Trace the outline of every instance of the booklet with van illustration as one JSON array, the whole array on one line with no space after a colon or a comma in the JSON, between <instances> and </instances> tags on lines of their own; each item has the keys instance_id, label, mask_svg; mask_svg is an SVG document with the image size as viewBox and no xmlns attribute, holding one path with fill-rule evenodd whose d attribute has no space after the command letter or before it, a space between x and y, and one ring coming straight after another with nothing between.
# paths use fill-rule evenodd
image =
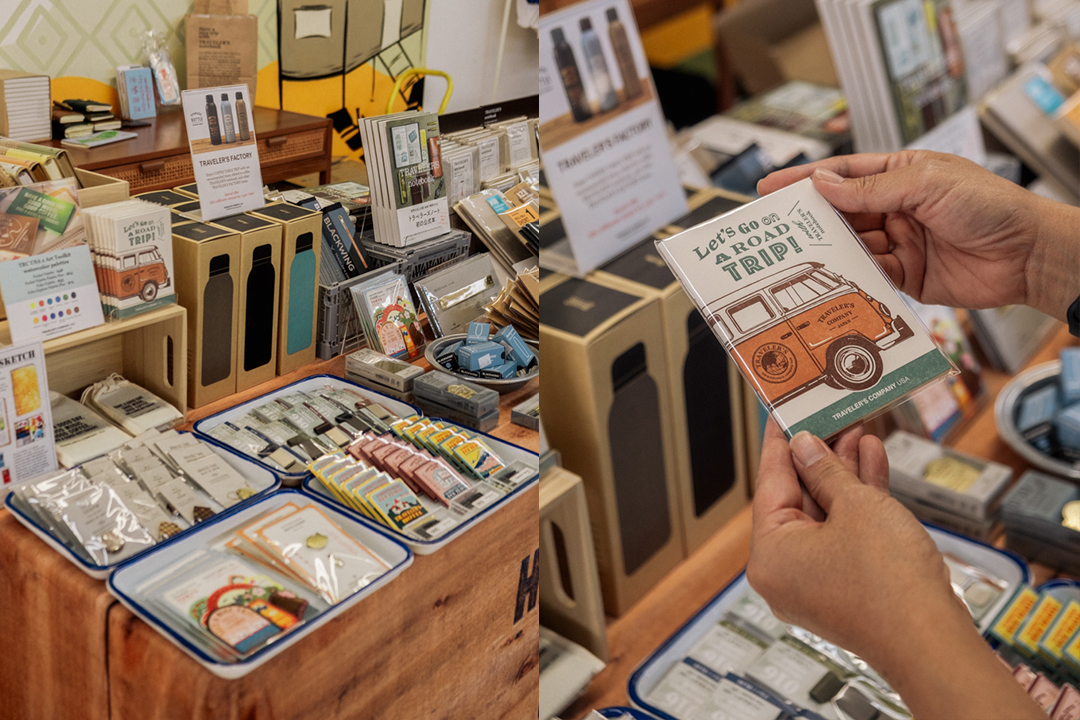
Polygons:
<instances>
[{"instance_id":1,"label":"booklet with van illustration","mask_svg":"<svg viewBox=\"0 0 1080 720\"><path fill-rule=\"evenodd\" d=\"M750 384L789 437L804 429L824 439L887 408L919 388L956 371L839 213L821 196L807 179L657 243L657 248Z\"/></svg>"}]
</instances>

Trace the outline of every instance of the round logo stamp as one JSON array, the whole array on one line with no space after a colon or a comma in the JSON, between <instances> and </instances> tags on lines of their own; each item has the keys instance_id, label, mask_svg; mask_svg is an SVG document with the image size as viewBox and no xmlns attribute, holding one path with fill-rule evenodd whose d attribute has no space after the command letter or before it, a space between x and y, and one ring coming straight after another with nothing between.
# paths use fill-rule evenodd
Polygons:
<instances>
[{"instance_id":1,"label":"round logo stamp","mask_svg":"<svg viewBox=\"0 0 1080 720\"><path fill-rule=\"evenodd\" d=\"M789 348L779 343L766 343L759 347L753 354L753 368L756 374L764 380L773 383L785 382L793 377L797 368L797 364L795 356Z\"/></svg>"}]
</instances>

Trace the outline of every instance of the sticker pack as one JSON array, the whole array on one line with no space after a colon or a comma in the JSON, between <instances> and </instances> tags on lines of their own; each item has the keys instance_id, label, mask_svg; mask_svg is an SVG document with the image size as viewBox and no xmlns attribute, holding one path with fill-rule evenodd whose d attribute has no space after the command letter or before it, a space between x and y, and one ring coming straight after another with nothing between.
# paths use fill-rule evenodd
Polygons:
<instances>
[{"instance_id":1,"label":"sticker pack","mask_svg":"<svg viewBox=\"0 0 1080 720\"><path fill-rule=\"evenodd\" d=\"M297 500L259 514L225 531L203 548L139 585L135 598L209 653L225 661L240 661L308 622L378 579L390 569L389 563L338 524L318 504Z\"/></svg>"},{"instance_id":2,"label":"sticker pack","mask_svg":"<svg viewBox=\"0 0 1080 720\"><path fill-rule=\"evenodd\" d=\"M328 454L312 462L309 468L326 489L342 504L395 531L417 540L428 541L438 538L536 476L536 469L520 461L507 463L498 457L479 436L463 427L446 422L411 416L392 422L390 434L364 433L341 451Z\"/></svg>"}]
</instances>

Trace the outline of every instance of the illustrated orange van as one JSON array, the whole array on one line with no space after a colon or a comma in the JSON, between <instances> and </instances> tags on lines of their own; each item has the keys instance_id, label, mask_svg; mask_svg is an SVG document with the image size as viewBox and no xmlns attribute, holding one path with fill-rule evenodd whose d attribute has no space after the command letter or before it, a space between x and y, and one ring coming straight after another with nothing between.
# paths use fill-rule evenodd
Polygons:
<instances>
[{"instance_id":1,"label":"illustrated orange van","mask_svg":"<svg viewBox=\"0 0 1080 720\"><path fill-rule=\"evenodd\" d=\"M102 276L98 278L100 288L108 288L114 293L119 301L138 296L144 301L149 302L157 298L160 288L171 286L171 280L164 262L156 246L148 245L139 247L118 255L111 255L115 267L100 269Z\"/></svg>"},{"instance_id":2,"label":"illustrated orange van","mask_svg":"<svg viewBox=\"0 0 1080 720\"><path fill-rule=\"evenodd\" d=\"M865 390L875 385L883 374L881 352L915 335L901 316L894 317L886 306L864 292L854 283L828 270L820 263L808 261L756 281L707 305L710 324L720 326L731 343L737 362L775 407L823 382L836 389Z\"/></svg>"}]
</instances>

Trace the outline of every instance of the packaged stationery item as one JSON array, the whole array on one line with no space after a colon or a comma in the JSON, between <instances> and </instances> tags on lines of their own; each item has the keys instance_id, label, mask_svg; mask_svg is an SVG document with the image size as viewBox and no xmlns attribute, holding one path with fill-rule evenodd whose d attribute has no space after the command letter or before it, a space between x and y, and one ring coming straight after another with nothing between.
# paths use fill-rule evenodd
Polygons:
<instances>
[{"instance_id":1,"label":"packaged stationery item","mask_svg":"<svg viewBox=\"0 0 1080 720\"><path fill-rule=\"evenodd\" d=\"M329 453L308 465L315 478L312 489L329 495L345 506L421 545L434 542L464 526L486 509L538 478L537 466L502 446L492 447L494 441L479 439L465 429L447 422L412 417L395 422L392 433L380 435L367 431L349 445L345 452Z\"/></svg>"},{"instance_id":2,"label":"packaged stationery item","mask_svg":"<svg viewBox=\"0 0 1080 720\"><path fill-rule=\"evenodd\" d=\"M499 293L499 282L489 253L480 253L443 269L438 269L415 281L414 288L426 312L429 322L436 337L464 332L470 322L484 315L484 307Z\"/></svg>"},{"instance_id":3,"label":"packaged stationery item","mask_svg":"<svg viewBox=\"0 0 1080 720\"><path fill-rule=\"evenodd\" d=\"M1006 466L960 453L904 431L895 431L885 442L890 468L890 491L911 497L975 520L984 520L996 515L998 505L1012 478L1012 470Z\"/></svg>"},{"instance_id":4,"label":"packaged stationery item","mask_svg":"<svg viewBox=\"0 0 1080 720\"><path fill-rule=\"evenodd\" d=\"M411 563L411 552L389 536L338 511L322 501L291 491L267 496L251 506L237 511L117 569L108 580L108 588L124 605L218 677L229 679L240 677L276 655L311 631L316 624L324 623L390 581Z\"/></svg>"},{"instance_id":5,"label":"packaged stationery item","mask_svg":"<svg viewBox=\"0 0 1080 720\"><path fill-rule=\"evenodd\" d=\"M276 484L270 475L192 435L171 430L161 433L151 430L72 469L18 486L7 504L17 517L91 575L103 578L116 564L131 559L142 552L271 489ZM95 440L96 434L87 432L84 442Z\"/></svg>"},{"instance_id":6,"label":"packaged stationery item","mask_svg":"<svg viewBox=\"0 0 1080 720\"><path fill-rule=\"evenodd\" d=\"M397 274L385 274L350 288L358 315L371 347L392 358L406 357L413 360L421 355L425 339L405 277Z\"/></svg>"},{"instance_id":7,"label":"packaged stationery item","mask_svg":"<svg viewBox=\"0 0 1080 720\"><path fill-rule=\"evenodd\" d=\"M181 101L179 85L175 68L171 59L171 55L165 44L165 39L160 32L152 30L147 32L144 41L144 50L148 63L153 71L155 83L158 91L158 100L163 105L177 104Z\"/></svg>"},{"instance_id":8,"label":"packaged stationery item","mask_svg":"<svg viewBox=\"0 0 1080 720\"><path fill-rule=\"evenodd\" d=\"M857 422L886 409L924 385L957 372L947 357L940 351L841 215L819 195L808 179L657 243L657 248L765 406L790 437L803 429L826 439Z\"/></svg>"},{"instance_id":9,"label":"packaged stationery item","mask_svg":"<svg viewBox=\"0 0 1080 720\"><path fill-rule=\"evenodd\" d=\"M50 391L50 398L54 428L54 440L59 463L66 468L71 468L91 458L105 454L119 447L131 439L130 435L112 424L92 409L70 398Z\"/></svg>"},{"instance_id":10,"label":"packaged stationery item","mask_svg":"<svg viewBox=\"0 0 1080 720\"><path fill-rule=\"evenodd\" d=\"M346 372L369 379L392 388L401 392L411 392L413 379L425 373L422 369L407 362L388 357L369 348L364 348L349 355L346 359Z\"/></svg>"},{"instance_id":11,"label":"packaged stationery item","mask_svg":"<svg viewBox=\"0 0 1080 720\"><path fill-rule=\"evenodd\" d=\"M307 599L294 584L283 578L272 577L261 568L243 558L204 552L198 557L205 565L190 562L185 566L186 574L179 574L172 568L159 575L160 587L150 587L145 594L149 600L170 612L174 621L187 624L208 645L224 648L227 654L239 659L247 656L319 614L325 608Z\"/></svg>"},{"instance_id":12,"label":"packaged stationery item","mask_svg":"<svg viewBox=\"0 0 1080 720\"><path fill-rule=\"evenodd\" d=\"M175 302L175 292L170 212L167 207L140 198L91 208L84 211L99 290L106 317L112 320L121 319Z\"/></svg>"},{"instance_id":13,"label":"packaged stationery item","mask_svg":"<svg viewBox=\"0 0 1080 720\"><path fill-rule=\"evenodd\" d=\"M362 433L368 432L380 435L390 432L390 423L415 413L415 408L336 377L314 376L199 421L196 425L196 432L214 437L278 474L287 482L298 486L307 474L306 466L313 461L347 446Z\"/></svg>"},{"instance_id":14,"label":"packaged stationery item","mask_svg":"<svg viewBox=\"0 0 1080 720\"><path fill-rule=\"evenodd\" d=\"M168 429L184 421L184 415L174 406L135 384L114 373L106 379L88 387L83 393L82 402L100 412L112 422L134 436L151 429Z\"/></svg>"}]
</instances>

